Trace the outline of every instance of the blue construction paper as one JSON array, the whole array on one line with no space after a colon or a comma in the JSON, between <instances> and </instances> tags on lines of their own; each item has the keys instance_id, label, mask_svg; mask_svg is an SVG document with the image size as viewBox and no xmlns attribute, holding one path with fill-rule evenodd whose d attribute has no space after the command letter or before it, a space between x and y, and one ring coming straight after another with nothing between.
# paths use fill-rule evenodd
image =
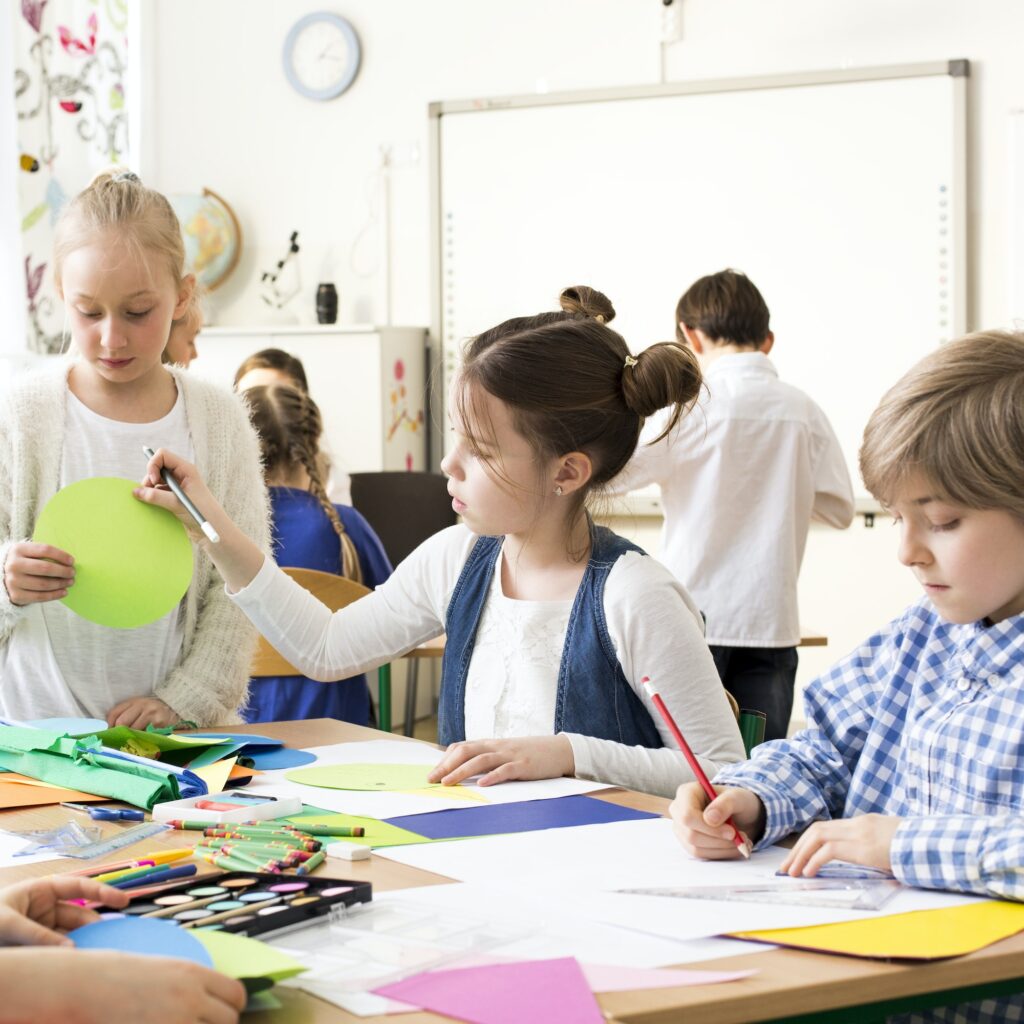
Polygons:
<instances>
[{"instance_id":1,"label":"blue construction paper","mask_svg":"<svg viewBox=\"0 0 1024 1024\"><path fill-rule=\"evenodd\" d=\"M464 838L659 817L655 813L641 811L586 796L565 797L503 804L481 805L385 819L388 823L432 839Z\"/></svg>"},{"instance_id":2,"label":"blue construction paper","mask_svg":"<svg viewBox=\"0 0 1024 1024\"><path fill-rule=\"evenodd\" d=\"M68 936L77 948L110 949L133 953L170 957L191 961L207 967L213 967L213 960L206 948L186 930L162 919L127 916L104 919L71 931Z\"/></svg>"},{"instance_id":3,"label":"blue construction paper","mask_svg":"<svg viewBox=\"0 0 1024 1024\"><path fill-rule=\"evenodd\" d=\"M224 732L198 732L189 734L195 737L222 738L228 738L244 746L259 747L283 747L285 742L279 739L251 734Z\"/></svg>"},{"instance_id":4,"label":"blue construction paper","mask_svg":"<svg viewBox=\"0 0 1024 1024\"><path fill-rule=\"evenodd\" d=\"M75 736L99 732L108 729L107 723L103 720L91 718L61 718L57 717L27 721L24 724L32 727Z\"/></svg>"},{"instance_id":5,"label":"blue construction paper","mask_svg":"<svg viewBox=\"0 0 1024 1024\"><path fill-rule=\"evenodd\" d=\"M246 751L244 755L252 760L254 768L258 770L272 770L290 768L308 764L317 760L316 755L301 749L282 747L278 749Z\"/></svg>"}]
</instances>

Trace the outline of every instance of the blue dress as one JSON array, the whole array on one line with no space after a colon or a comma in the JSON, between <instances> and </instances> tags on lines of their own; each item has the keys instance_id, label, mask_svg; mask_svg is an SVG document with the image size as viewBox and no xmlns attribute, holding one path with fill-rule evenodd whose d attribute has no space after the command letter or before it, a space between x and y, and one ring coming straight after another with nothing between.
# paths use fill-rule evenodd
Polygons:
<instances>
[{"instance_id":1,"label":"blue dress","mask_svg":"<svg viewBox=\"0 0 1024 1024\"><path fill-rule=\"evenodd\" d=\"M322 683L300 676L253 678L251 682L248 704L241 712L245 720L252 723L320 718L333 718L367 726L370 716L370 698L365 674L348 679L331 683ZM341 560L339 538L318 500L306 490L272 485L269 489L273 526L273 558L282 567L305 568L339 575ZM360 513L350 506L334 505L358 555L364 584L372 589L390 577L392 567L376 534Z\"/></svg>"}]
</instances>

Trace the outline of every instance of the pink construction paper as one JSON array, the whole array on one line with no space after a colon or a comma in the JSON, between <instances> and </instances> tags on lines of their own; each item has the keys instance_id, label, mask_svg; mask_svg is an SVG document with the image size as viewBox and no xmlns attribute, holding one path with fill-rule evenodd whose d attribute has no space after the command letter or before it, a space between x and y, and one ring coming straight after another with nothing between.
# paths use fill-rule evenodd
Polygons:
<instances>
[{"instance_id":1,"label":"pink construction paper","mask_svg":"<svg viewBox=\"0 0 1024 1024\"><path fill-rule=\"evenodd\" d=\"M428 972L374 990L376 994L411 1004L475 1024L522 1024L525 1020L535 1024L604 1024L605 1019L591 991L582 969L574 958L550 959Z\"/></svg>"}]
</instances>

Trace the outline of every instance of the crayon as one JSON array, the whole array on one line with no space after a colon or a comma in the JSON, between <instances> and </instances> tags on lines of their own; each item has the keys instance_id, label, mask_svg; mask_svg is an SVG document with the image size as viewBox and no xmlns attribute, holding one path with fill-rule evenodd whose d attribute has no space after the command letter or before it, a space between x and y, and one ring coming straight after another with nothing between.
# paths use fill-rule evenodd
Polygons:
<instances>
[{"instance_id":1,"label":"crayon","mask_svg":"<svg viewBox=\"0 0 1024 1024\"><path fill-rule=\"evenodd\" d=\"M202 831L210 827L213 823L209 821L199 821L175 819L165 822L172 828L178 830Z\"/></svg>"},{"instance_id":2,"label":"crayon","mask_svg":"<svg viewBox=\"0 0 1024 1024\"><path fill-rule=\"evenodd\" d=\"M209 854L203 853L201 855L204 860L223 870L232 871L251 872L254 870L253 866L246 862L232 858L224 854L215 854L212 850Z\"/></svg>"},{"instance_id":3,"label":"crayon","mask_svg":"<svg viewBox=\"0 0 1024 1024\"><path fill-rule=\"evenodd\" d=\"M316 836L339 837L361 837L365 835L365 828L361 826L334 826L315 824L303 825L299 824L295 828L306 834Z\"/></svg>"},{"instance_id":4,"label":"crayon","mask_svg":"<svg viewBox=\"0 0 1024 1024\"><path fill-rule=\"evenodd\" d=\"M310 873L325 860L325 855L322 851L316 853L313 857L301 864L297 869L296 874L301 875Z\"/></svg>"}]
</instances>

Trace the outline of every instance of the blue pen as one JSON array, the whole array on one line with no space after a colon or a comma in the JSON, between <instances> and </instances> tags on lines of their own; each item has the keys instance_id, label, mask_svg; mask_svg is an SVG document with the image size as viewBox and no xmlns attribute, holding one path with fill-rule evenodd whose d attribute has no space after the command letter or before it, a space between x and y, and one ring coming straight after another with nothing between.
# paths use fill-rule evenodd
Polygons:
<instances>
[{"instance_id":1,"label":"blue pen","mask_svg":"<svg viewBox=\"0 0 1024 1024\"><path fill-rule=\"evenodd\" d=\"M198 867L194 864L190 864L166 869L147 875L125 880L120 882L117 880L107 883L117 888L124 889L147 886L190 876L196 874Z\"/></svg>"}]
</instances>

